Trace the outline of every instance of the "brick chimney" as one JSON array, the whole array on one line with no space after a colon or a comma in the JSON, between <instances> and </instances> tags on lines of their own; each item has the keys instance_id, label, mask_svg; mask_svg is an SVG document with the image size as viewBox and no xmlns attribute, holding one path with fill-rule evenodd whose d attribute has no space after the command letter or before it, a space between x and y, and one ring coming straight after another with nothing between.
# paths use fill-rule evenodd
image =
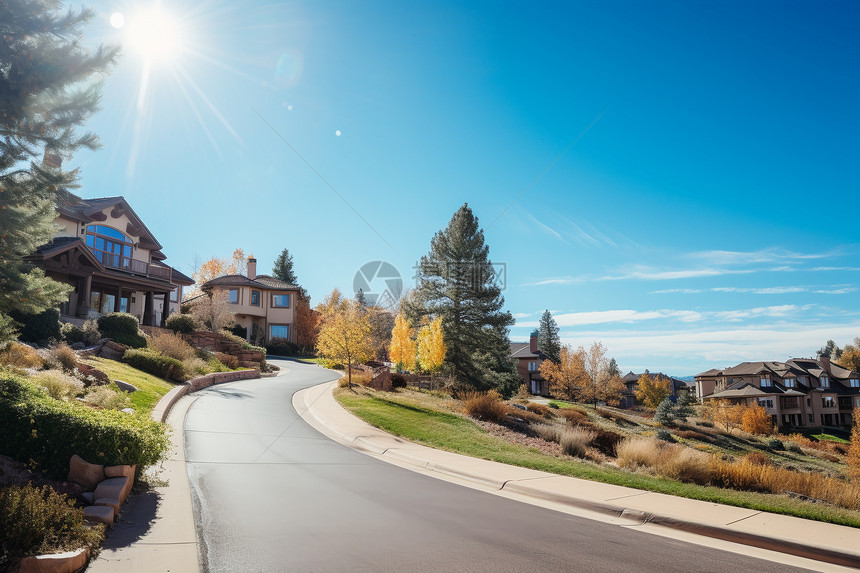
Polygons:
<instances>
[{"instance_id":1,"label":"brick chimney","mask_svg":"<svg viewBox=\"0 0 860 573\"><path fill-rule=\"evenodd\" d=\"M536 354L538 350L538 330L533 330L530 336L529 347L531 354Z\"/></svg>"},{"instance_id":2,"label":"brick chimney","mask_svg":"<svg viewBox=\"0 0 860 573\"><path fill-rule=\"evenodd\" d=\"M831 374L831 369L830 356L822 354L818 356L818 361L824 371L829 375Z\"/></svg>"},{"instance_id":3,"label":"brick chimney","mask_svg":"<svg viewBox=\"0 0 860 573\"><path fill-rule=\"evenodd\" d=\"M255 258L250 257L247 262L247 277L250 279L256 279L256 266L257 262Z\"/></svg>"}]
</instances>

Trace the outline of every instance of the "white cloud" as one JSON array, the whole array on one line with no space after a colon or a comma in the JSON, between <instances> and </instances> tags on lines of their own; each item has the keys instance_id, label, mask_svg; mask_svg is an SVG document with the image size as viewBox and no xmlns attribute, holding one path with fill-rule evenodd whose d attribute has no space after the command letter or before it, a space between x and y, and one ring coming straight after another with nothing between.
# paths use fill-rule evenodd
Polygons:
<instances>
[{"instance_id":1,"label":"white cloud","mask_svg":"<svg viewBox=\"0 0 860 573\"><path fill-rule=\"evenodd\" d=\"M712 292L743 293L748 293L764 295L781 294L786 294L804 292L808 291L808 287L790 286L783 287L770 287L758 288L736 287L716 287L711 289Z\"/></svg>"},{"instance_id":2,"label":"white cloud","mask_svg":"<svg viewBox=\"0 0 860 573\"><path fill-rule=\"evenodd\" d=\"M733 274L746 274L754 272L753 270L731 270L715 268L686 269L676 270L665 270L659 271L643 267L641 267L636 270L628 271L618 275L610 275L599 278L602 280L627 280L631 279L646 280L673 280L691 278L712 277Z\"/></svg>"},{"instance_id":3,"label":"white cloud","mask_svg":"<svg viewBox=\"0 0 860 573\"><path fill-rule=\"evenodd\" d=\"M745 265L781 261L800 261L827 258L838 256L838 252L803 254L775 248L768 248L750 252L716 250L688 253L685 257L706 261L711 264L722 265Z\"/></svg>"},{"instance_id":4,"label":"white cloud","mask_svg":"<svg viewBox=\"0 0 860 573\"><path fill-rule=\"evenodd\" d=\"M822 294L832 294L836 295L843 294L848 294L857 291L857 287L841 287L843 288L823 289L814 291L815 293Z\"/></svg>"},{"instance_id":5,"label":"white cloud","mask_svg":"<svg viewBox=\"0 0 860 573\"><path fill-rule=\"evenodd\" d=\"M577 277L552 277L550 278L542 279L529 283L525 283L521 286L534 286L555 285L572 284L584 282L585 279Z\"/></svg>"}]
</instances>

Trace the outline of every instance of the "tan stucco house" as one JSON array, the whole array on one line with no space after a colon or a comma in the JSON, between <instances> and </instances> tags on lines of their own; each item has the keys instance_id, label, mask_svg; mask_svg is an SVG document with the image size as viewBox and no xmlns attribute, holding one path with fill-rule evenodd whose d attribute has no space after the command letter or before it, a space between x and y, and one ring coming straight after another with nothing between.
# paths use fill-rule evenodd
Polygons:
<instances>
[{"instance_id":1,"label":"tan stucco house","mask_svg":"<svg viewBox=\"0 0 860 573\"><path fill-rule=\"evenodd\" d=\"M43 269L48 277L75 287L67 301L61 305L61 317L67 320L91 318L110 312L126 312L135 315L143 325L162 326L170 312L177 311L183 287L193 285L192 279L163 262L166 258L159 242L122 196L87 199L65 192L57 204L56 232L51 242L41 246L25 259Z\"/></svg>"},{"instance_id":2,"label":"tan stucco house","mask_svg":"<svg viewBox=\"0 0 860 573\"><path fill-rule=\"evenodd\" d=\"M301 288L268 275L256 275L257 261L249 257L247 265L247 276L237 274L221 276L204 283L200 288L205 292L226 292L228 302L232 305L238 326L246 329L246 339L254 340L254 331L259 332L264 340L270 341L274 338L281 338L296 343L295 322L295 307Z\"/></svg>"},{"instance_id":3,"label":"tan stucco house","mask_svg":"<svg viewBox=\"0 0 860 573\"><path fill-rule=\"evenodd\" d=\"M525 384L529 392L534 395L549 396L549 383L540 373L540 367L546 356L537 347L537 331L531 333L529 343L510 342L511 357L514 361L517 373L521 384Z\"/></svg>"}]
</instances>

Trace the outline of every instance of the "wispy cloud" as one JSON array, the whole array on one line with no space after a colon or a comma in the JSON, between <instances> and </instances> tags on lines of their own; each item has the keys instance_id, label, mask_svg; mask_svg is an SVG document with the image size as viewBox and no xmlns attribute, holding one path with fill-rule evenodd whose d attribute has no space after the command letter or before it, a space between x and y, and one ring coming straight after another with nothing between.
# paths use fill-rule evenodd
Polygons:
<instances>
[{"instance_id":1,"label":"wispy cloud","mask_svg":"<svg viewBox=\"0 0 860 573\"><path fill-rule=\"evenodd\" d=\"M618 309L600 311L565 313L554 314L554 318L560 327L571 327L594 324L631 323L661 319L672 320L687 323L697 322L707 320L713 322L735 322L763 317L770 318L787 317L810 309L813 305L776 305L743 309L738 309L715 311L681 310L673 309L644 310ZM517 323L516 327L529 328L538 327L538 321L523 321Z\"/></svg>"},{"instance_id":2,"label":"wispy cloud","mask_svg":"<svg viewBox=\"0 0 860 573\"><path fill-rule=\"evenodd\" d=\"M807 292L822 294L848 294L856 291L858 288L847 285L840 285L829 288L808 286L787 286L765 287L714 287L706 289L691 289L687 288L665 289L653 291L650 294L696 294L708 292L725 293L747 293L761 295L789 294Z\"/></svg>"},{"instance_id":3,"label":"wispy cloud","mask_svg":"<svg viewBox=\"0 0 860 573\"><path fill-rule=\"evenodd\" d=\"M737 287L715 287L709 290L713 292L738 293L748 293L764 295L782 294L786 294L803 292L807 292L809 288L796 286L786 286L782 287L769 287L759 288Z\"/></svg>"},{"instance_id":4,"label":"wispy cloud","mask_svg":"<svg viewBox=\"0 0 860 573\"><path fill-rule=\"evenodd\" d=\"M813 291L819 294L831 294L836 295L847 294L852 293L857 291L857 287L840 287L842 288L822 289Z\"/></svg>"},{"instance_id":5,"label":"wispy cloud","mask_svg":"<svg viewBox=\"0 0 860 573\"><path fill-rule=\"evenodd\" d=\"M787 262L831 258L839 256L839 251L833 251L822 253L799 253L776 248L768 248L755 251L732 251L716 250L693 252L686 255L686 257L702 261L714 265L743 265L778 262Z\"/></svg>"},{"instance_id":6,"label":"wispy cloud","mask_svg":"<svg viewBox=\"0 0 860 573\"><path fill-rule=\"evenodd\" d=\"M676 270L657 270L644 267L637 267L635 269L615 275L607 275L602 277L598 280L628 280L632 279L643 280L673 280L691 278L711 277L735 274L746 274L756 272L753 270L733 270L714 268L682 269Z\"/></svg>"}]
</instances>

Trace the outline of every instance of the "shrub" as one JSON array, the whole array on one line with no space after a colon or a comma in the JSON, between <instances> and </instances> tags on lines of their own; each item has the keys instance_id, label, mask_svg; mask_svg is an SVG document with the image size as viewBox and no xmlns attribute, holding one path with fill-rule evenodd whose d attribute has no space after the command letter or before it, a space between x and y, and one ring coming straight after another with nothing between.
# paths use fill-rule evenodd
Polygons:
<instances>
[{"instance_id":1,"label":"shrub","mask_svg":"<svg viewBox=\"0 0 860 573\"><path fill-rule=\"evenodd\" d=\"M672 434L666 430L660 429L656 435L657 439L667 442L675 444L676 440Z\"/></svg>"},{"instance_id":2,"label":"shrub","mask_svg":"<svg viewBox=\"0 0 860 573\"><path fill-rule=\"evenodd\" d=\"M654 417L654 421L663 425L669 425L673 424L675 417L674 409L675 405L672 401L670 397L666 396L659 404L656 409Z\"/></svg>"},{"instance_id":3,"label":"shrub","mask_svg":"<svg viewBox=\"0 0 860 573\"><path fill-rule=\"evenodd\" d=\"M196 324L194 318L189 314L174 313L168 317L165 323L165 327L173 331L173 332L182 334L194 332L196 329Z\"/></svg>"},{"instance_id":4,"label":"shrub","mask_svg":"<svg viewBox=\"0 0 860 573\"><path fill-rule=\"evenodd\" d=\"M60 327L61 337L67 344L84 343L86 339L86 334L82 329L71 323L63 323Z\"/></svg>"},{"instance_id":5,"label":"shrub","mask_svg":"<svg viewBox=\"0 0 860 573\"><path fill-rule=\"evenodd\" d=\"M587 447L595 436L594 432L581 428L563 428L559 434L559 443L564 454L576 457L581 457L585 452Z\"/></svg>"},{"instance_id":6,"label":"shrub","mask_svg":"<svg viewBox=\"0 0 860 573\"><path fill-rule=\"evenodd\" d=\"M773 425L771 416L767 414L765 408L757 404L748 407L743 411L741 426L744 431L752 434L767 435L773 433Z\"/></svg>"},{"instance_id":7,"label":"shrub","mask_svg":"<svg viewBox=\"0 0 860 573\"><path fill-rule=\"evenodd\" d=\"M301 348L296 344L284 338L276 337L268 341L265 345L266 350L268 354L284 356L293 356L301 354Z\"/></svg>"},{"instance_id":8,"label":"shrub","mask_svg":"<svg viewBox=\"0 0 860 573\"><path fill-rule=\"evenodd\" d=\"M848 450L846 462L848 465L849 473L855 481L860 481L860 407L855 407L852 414L853 424L851 434L851 442Z\"/></svg>"},{"instance_id":9,"label":"shrub","mask_svg":"<svg viewBox=\"0 0 860 573\"><path fill-rule=\"evenodd\" d=\"M710 443L713 441L710 436L701 432L694 430L678 430L674 433L679 437L686 439L692 439Z\"/></svg>"},{"instance_id":10,"label":"shrub","mask_svg":"<svg viewBox=\"0 0 860 573\"><path fill-rule=\"evenodd\" d=\"M782 441L778 439L772 439L768 440L767 444L769 448L775 451L781 451L785 449Z\"/></svg>"},{"instance_id":11,"label":"shrub","mask_svg":"<svg viewBox=\"0 0 860 573\"><path fill-rule=\"evenodd\" d=\"M553 416L553 412L548 406L538 403L533 402L529 402L526 406L527 410L536 414L543 417L549 418Z\"/></svg>"},{"instance_id":12,"label":"shrub","mask_svg":"<svg viewBox=\"0 0 860 573\"><path fill-rule=\"evenodd\" d=\"M8 312L10 317L20 324L19 333L19 338L21 341L30 342L42 345L47 343L51 340L59 340L61 336L59 318L59 309L51 308L40 313L30 314L13 311Z\"/></svg>"},{"instance_id":13,"label":"shrub","mask_svg":"<svg viewBox=\"0 0 860 573\"><path fill-rule=\"evenodd\" d=\"M84 390L84 384L76 378L58 370L49 370L40 372L30 378L31 384L42 389L51 397L58 400L63 400L67 401L72 400Z\"/></svg>"},{"instance_id":14,"label":"shrub","mask_svg":"<svg viewBox=\"0 0 860 573\"><path fill-rule=\"evenodd\" d=\"M549 407L553 409L559 409L559 407L557 403L553 402L549 402Z\"/></svg>"},{"instance_id":15,"label":"shrub","mask_svg":"<svg viewBox=\"0 0 860 573\"><path fill-rule=\"evenodd\" d=\"M84 343L89 346L93 345L102 338L101 332L99 330L97 321L93 319L87 319L83 325L82 330L85 336Z\"/></svg>"},{"instance_id":16,"label":"shrub","mask_svg":"<svg viewBox=\"0 0 860 573\"><path fill-rule=\"evenodd\" d=\"M541 423L543 424L535 424L532 428L537 435L537 436L546 441L559 443L560 438L560 428L556 425Z\"/></svg>"},{"instance_id":17,"label":"shrub","mask_svg":"<svg viewBox=\"0 0 860 573\"><path fill-rule=\"evenodd\" d=\"M129 406L130 402L128 395L124 392L112 389L111 386L103 385L105 386L98 386L88 389L83 399L84 403L104 409L120 410Z\"/></svg>"},{"instance_id":18,"label":"shrub","mask_svg":"<svg viewBox=\"0 0 860 573\"><path fill-rule=\"evenodd\" d=\"M391 376L391 382L392 388L407 388L407 383L406 378L402 374L396 373Z\"/></svg>"},{"instance_id":19,"label":"shrub","mask_svg":"<svg viewBox=\"0 0 860 573\"><path fill-rule=\"evenodd\" d=\"M208 360L210 361L204 363L208 372L226 372L231 370L231 368L224 364L217 358L214 356ZM190 365L184 363L182 367L186 368Z\"/></svg>"},{"instance_id":20,"label":"shrub","mask_svg":"<svg viewBox=\"0 0 860 573\"><path fill-rule=\"evenodd\" d=\"M22 486L11 486L0 489L0 570L9 570L19 560L28 556L74 550L84 547L95 550L104 538L104 529L100 527L88 527L83 524L83 511L75 506L65 495L58 494L48 486L38 487L29 484Z\"/></svg>"},{"instance_id":21,"label":"shrub","mask_svg":"<svg viewBox=\"0 0 860 573\"><path fill-rule=\"evenodd\" d=\"M745 455L743 459L746 462L753 465L772 465L771 461L765 454L761 452L755 451L756 452L751 452Z\"/></svg>"},{"instance_id":22,"label":"shrub","mask_svg":"<svg viewBox=\"0 0 860 573\"><path fill-rule=\"evenodd\" d=\"M77 354L65 343L60 343L52 346L49 350L46 362L50 367L59 368L68 373L74 372L77 366Z\"/></svg>"},{"instance_id":23,"label":"shrub","mask_svg":"<svg viewBox=\"0 0 860 573\"><path fill-rule=\"evenodd\" d=\"M180 382L184 380L184 370L182 362L173 358L168 357L149 349L129 349L123 354L122 361L138 369L158 377L169 380Z\"/></svg>"},{"instance_id":24,"label":"shrub","mask_svg":"<svg viewBox=\"0 0 860 573\"><path fill-rule=\"evenodd\" d=\"M665 444L655 439L640 437L632 437L624 440L617 445L617 456L619 466L628 468L649 467L655 467Z\"/></svg>"},{"instance_id":25,"label":"shrub","mask_svg":"<svg viewBox=\"0 0 860 573\"><path fill-rule=\"evenodd\" d=\"M701 484L706 484L710 482L712 476L711 457L694 449L676 444L672 444L653 438L634 437L625 440L617 445L619 466L634 469L642 467L650 468L658 474L673 479Z\"/></svg>"},{"instance_id":26,"label":"shrub","mask_svg":"<svg viewBox=\"0 0 860 573\"><path fill-rule=\"evenodd\" d=\"M98 318L98 326L99 330L105 337L113 339L116 342L134 348L141 348L146 347L146 340L139 332L137 318L130 314L126 313L112 312Z\"/></svg>"},{"instance_id":27,"label":"shrub","mask_svg":"<svg viewBox=\"0 0 860 573\"><path fill-rule=\"evenodd\" d=\"M196 353L195 349L177 334L165 333L158 333L151 337L148 345L148 349L153 350L165 356L181 361L185 361L196 357Z\"/></svg>"},{"instance_id":28,"label":"shrub","mask_svg":"<svg viewBox=\"0 0 860 573\"><path fill-rule=\"evenodd\" d=\"M57 478L66 477L70 456L77 454L94 463L108 465L137 464L139 472L160 460L167 451L169 442L164 425L143 416L130 415L112 410L99 410L83 407L74 403L58 401L40 393L16 376L0 373L0 444L3 444L4 454L19 460L30 460L39 469Z\"/></svg>"},{"instance_id":29,"label":"shrub","mask_svg":"<svg viewBox=\"0 0 860 573\"><path fill-rule=\"evenodd\" d=\"M507 414L528 423L538 423L542 422L546 419L542 416L526 409L521 409L509 404L505 404Z\"/></svg>"},{"instance_id":30,"label":"shrub","mask_svg":"<svg viewBox=\"0 0 860 573\"><path fill-rule=\"evenodd\" d=\"M463 403L464 411L470 416L480 420L488 421L497 423L503 421L506 417L508 409L497 392L491 390L485 393L471 392L466 394L463 399Z\"/></svg>"},{"instance_id":31,"label":"shrub","mask_svg":"<svg viewBox=\"0 0 860 573\"><path fill-rule=\"evenodd\" d=\"M595 432L595 436L591 442L592 446L601 452L609 456L616 457L616 452L617 444L622 441L623 437L621 434L595 427L593 430Z\"/></svg>"},{"instance_id":32,"label":"shrub","mask_svg":"<svg viewBox=\"0 0 860 573\"><path fill-rule=\"evenodd\" d=\"M14 342L0 352L0 364L10 366L21 368L40 368L44 366L44 360L35 349L25 344Z\"/></svg>"},{"instance_id":33,"label":"shrub","mask_svg":"<svg viewBox=\"0 0 860 573\"><path fill-rule=\"evenodd\" d=\"M565 408L560 410L556 413L564 418L572 425L579 425L583 423L588 423L588 415L578 409L572 408Z\"/></svg>"},{"instance_id":34,"label":"shrub","mask_svg":"<svg viewBox=\"0 0 860 573\"><path fill-rule=\"evenodd\" d=\"M215 357L220 363L229 368L234 369L239 368L239 362L237 357L226 353L216 352Z\"/></svg>"}]
</instances>

